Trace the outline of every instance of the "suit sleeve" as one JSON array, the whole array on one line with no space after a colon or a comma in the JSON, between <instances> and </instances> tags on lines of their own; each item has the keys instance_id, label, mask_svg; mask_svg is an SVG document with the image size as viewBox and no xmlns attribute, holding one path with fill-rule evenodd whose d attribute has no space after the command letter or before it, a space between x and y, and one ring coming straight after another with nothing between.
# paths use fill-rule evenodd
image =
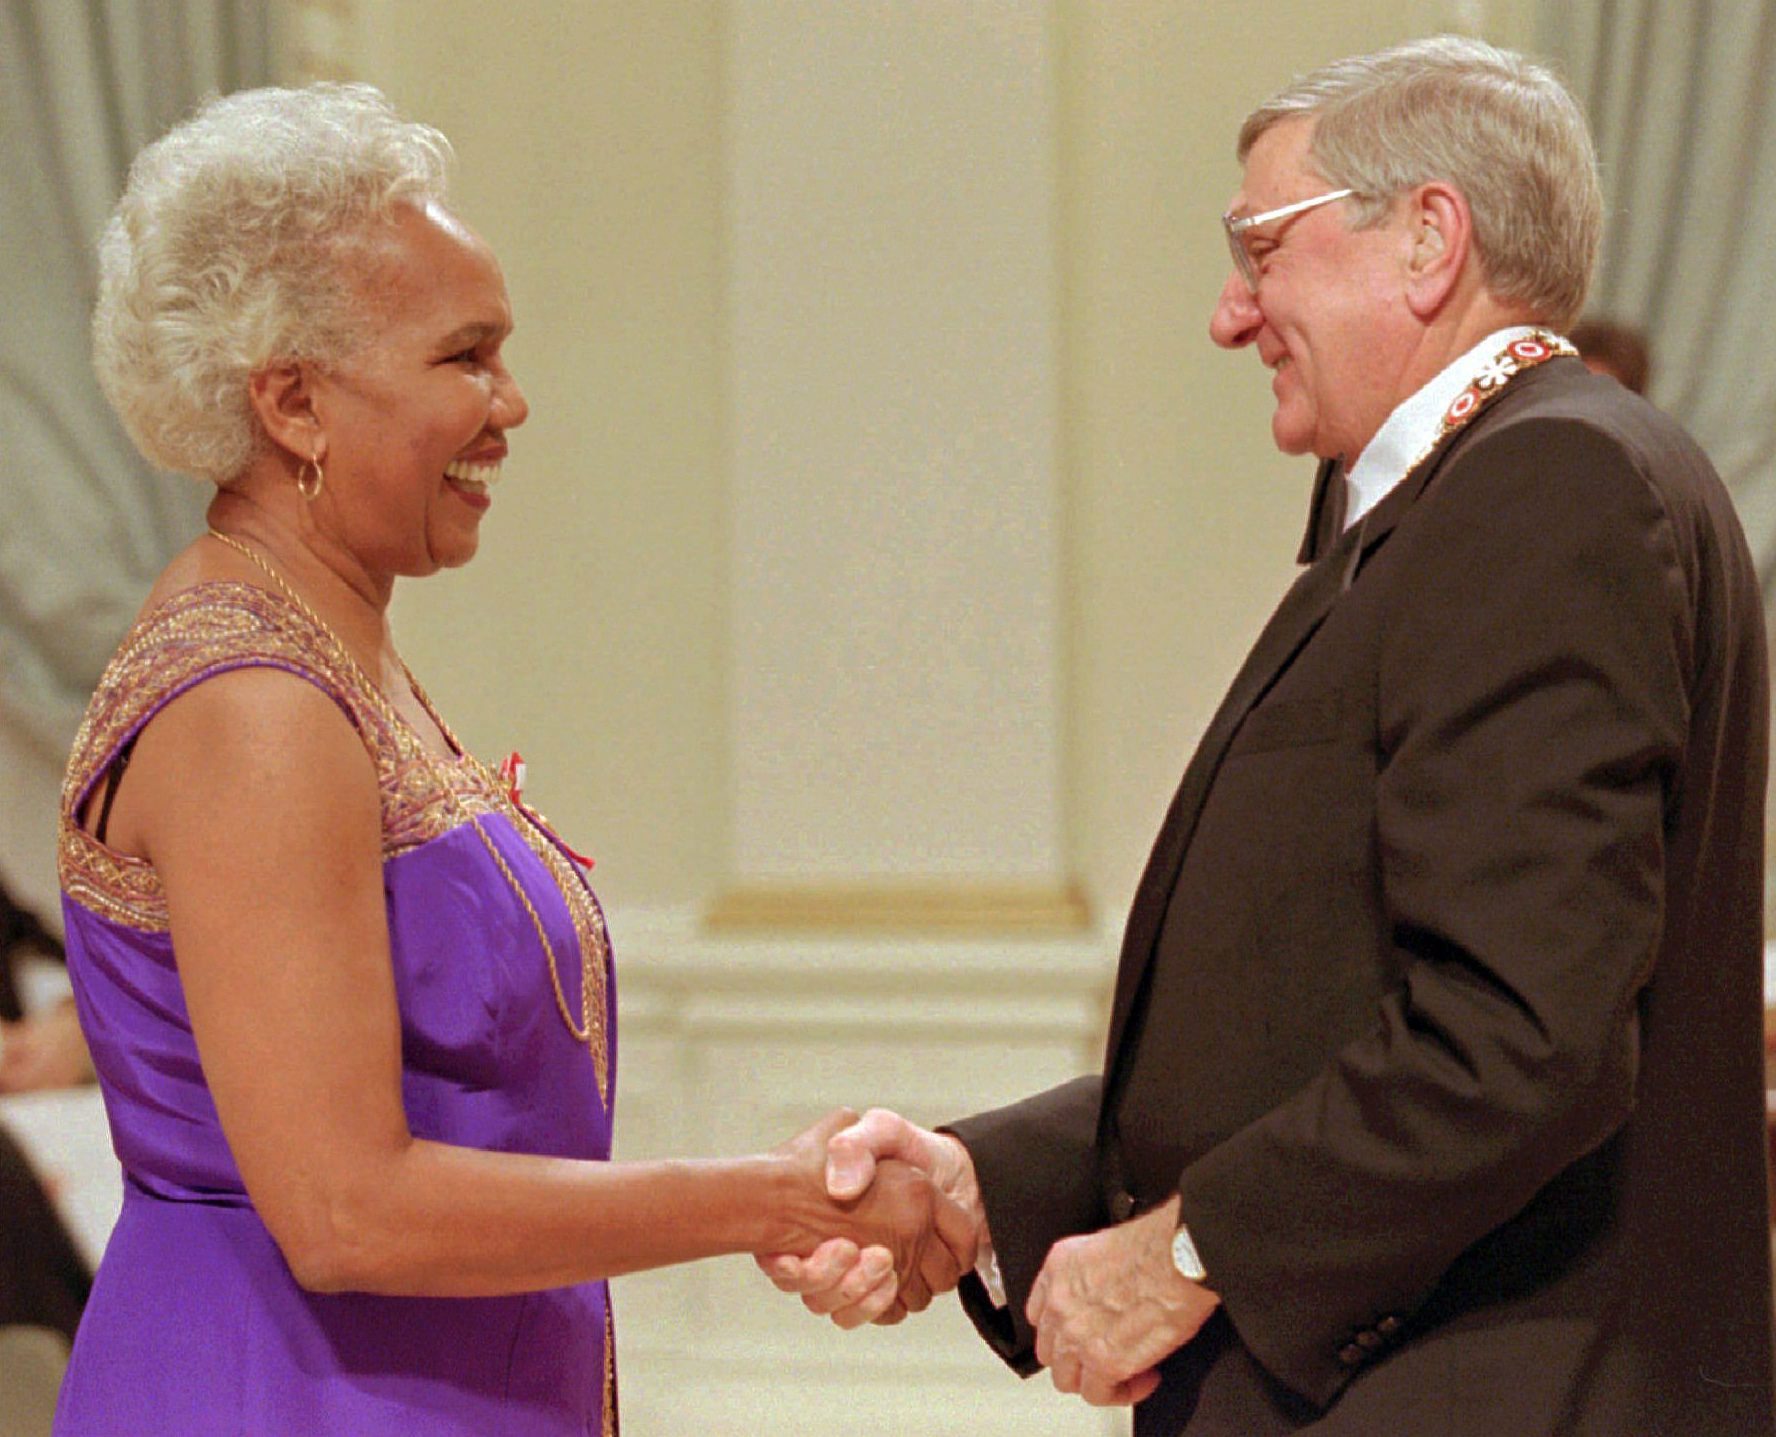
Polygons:
<instances>
[{"instance_id":1,"label":"suit sleeve","mask_svg":"<svg viewBox=\"0 0 1776 1437\"><path fill-rule=\"evenodd\" d=\"M987 1343L1022 1376L1035 1373L1034 1335L1023 1316L1029 1293L1052 1245L1064 1237L1097 1229L1106 1223L1097 1176L1096 1138L1102 1079L1089 1075L1009 1106L944 1126L968 1148L979 1181L991 1236L1008 1297L1008 1307L997 1307L973 1273L964 1278L960 1295L966 1310Z\"/></svg>"},{"instance_id":2,"label":"suit sleeve","mask_svg":"<svg viewBox=\"0 0 1776 1437\"><path fill-rule=\"evenodd\" d=\"M1243 1343L1274 1376L1313 1403L1328 1404L1354 1373L1353 1334L1391 1333L1425 1301L1454 1262L1620 1128L1633 1105L1638 1055L1637 999L1659 948L1664 888L1664 819L1684 752L1693 611L1669 515L1630 457L1607 436L1573 422L1532 421L1477 437L1419 502L1410 566L1396 581L1377 673L1380 748L1375 833L1386 931L1405 981L1383 1001L1375 1027L1343 1049L1301 1091L1188 1166L1181 1175L1182 1210Z\"/></svg>"}]
</instances>

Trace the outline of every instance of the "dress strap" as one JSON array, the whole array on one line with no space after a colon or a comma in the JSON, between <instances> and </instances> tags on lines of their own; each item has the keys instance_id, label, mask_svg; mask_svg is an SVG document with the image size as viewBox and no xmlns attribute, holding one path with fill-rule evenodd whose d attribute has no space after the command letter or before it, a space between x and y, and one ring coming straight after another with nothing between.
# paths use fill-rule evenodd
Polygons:
<instances>
[{"instance_id":1,"label":"dress strap","mask_svg":"<svg viewBox=\"0 0 1776 1437\"><path fill-rule=\"evenodd\" d=\"M145 931L166 930L165 895L150 863L108 849L104 832L122 769L141 731L170 701L211 677L243 667L277 667L316 685L336 703L370 752L387 796L389 773L397 768L397 740L363 688L365 681L330 637L320 632L281 595L238 581L212 581L181 591L140 618L105 670L77 734L63 784L58 825L58 870L65 895L116 922ZM95 787L109 773L110 777L96 831L88 833L82 822Z\"/></svg>"},{"instance_id":2,"label":"dress strap","mask_svg":"<svg viewBox=\"0 0 1776 1437\"><path fill-rule=\"evenodd\" d=\"M207 679L242 667L275 666L315 684L333 699L376 757L379 739L360 680L330 637L321 633L283 597L255 585L234 581L212 581L181 591L145 615L130 632L105 671L75 739L63 787L62 814L70 818L82 812L93 788L133 743L143 728L172 700Z\"/></svg>"},{"instance_id":3,"label":"dress strap","mask_svg":"<svg viewBox=\"0 0 1776 1437\"><path fill-rule=\"evenodd\" d=\"M108 824L116 795L133 753L135 740L131 739L125 743L108 769L106 785L99 815L93 827L93 837L102 844L107 842Z\"/></svg>"}]
</instances>

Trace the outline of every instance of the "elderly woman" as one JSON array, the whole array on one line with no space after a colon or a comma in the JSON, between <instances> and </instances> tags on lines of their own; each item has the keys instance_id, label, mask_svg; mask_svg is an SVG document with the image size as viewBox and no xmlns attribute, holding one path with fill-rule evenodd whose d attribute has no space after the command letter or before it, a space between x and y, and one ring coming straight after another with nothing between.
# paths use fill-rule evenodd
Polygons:
<instances>
[{"instance_id":1,"label":"elderly woman","mask_svg":"<svg viewBox=\"0 0 1776 1437\"><path fill-rule=\"evenodd\" d=\"M63 1434L580 1433L616 1430L607 1276L709 1255L881 1243L921 1302L973 1260L965 1223L908 1167L865 1206L832 1204L821 1181L830 1118L770 1154L728 1162L609 1163L616 1011L605 922L579 861L505 780L468 754L400 659L386 615L396 577L428 575L471 559L525 401L502 355L513 317L495 257L445 205L443 136L401 119L367 86L245 92L210 104L139 157L102 243L95 355L106 394L149 459L216 482L208 530L166 568L101 683L76 742L64 791L59 848L70 967L126 1181L126 1199L76 1342L57 1420Z\"/></svg>"}]
</instances>

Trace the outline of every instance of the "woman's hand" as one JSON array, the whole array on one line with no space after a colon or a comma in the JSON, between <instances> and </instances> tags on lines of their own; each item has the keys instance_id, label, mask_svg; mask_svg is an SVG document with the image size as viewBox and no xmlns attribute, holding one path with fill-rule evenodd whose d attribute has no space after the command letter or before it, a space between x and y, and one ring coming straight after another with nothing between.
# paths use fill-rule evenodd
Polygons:
<instances>
[{"instance_id":1,"label":"woman's hand","mask_svg":"<svg viewBox=\"0 0 1776 1437\"><path fill-rule=\"evenodd\" d=\"M957 1138L920 1128L892 1111L873 1108L860 1119L828 1132L825 1184L828 1192L841 1200L863 1196L885 1168L910 1165L926 1174L966 1225L966 1238L952 1245L964 1273L973 1269L990 1240L972 1160ZM758 1265L781 1291L798 1294L810 1312L830 1317L837 1326L848 1330L868 1323L891 1324L924 1307L930 1296L900 1293L892 1254L886 1248L863 1246L841 1237L829 1239L805 1257L786 1252L759 1255Z\"/></svg>"},{"instance_id":2,"label":"woman's hand","mask_svg":"<svg viewBox=\"0 0 1776 1437\"><path fill-rule=\"evenodd\" d=\"M775 1151L775 1155L788 1161L801 1179L795 1205L793 1241L776 1245L773 1251L824 1252L829 1262L835 1253L853 1258L859 1273L857 1281L884 1292L887 1302L874 1320L894 1321L928 1306L933 1296L953 1289L975 1262L976 1224L972 1217L938 1188L929 1175L910 1163L891 1159L876 1163L873 1180L858 1196L836 1200L827 1193L828 1142L834 1134L856 1123L856 1114L840 1108Z\"/></svg>"}]
</instances>

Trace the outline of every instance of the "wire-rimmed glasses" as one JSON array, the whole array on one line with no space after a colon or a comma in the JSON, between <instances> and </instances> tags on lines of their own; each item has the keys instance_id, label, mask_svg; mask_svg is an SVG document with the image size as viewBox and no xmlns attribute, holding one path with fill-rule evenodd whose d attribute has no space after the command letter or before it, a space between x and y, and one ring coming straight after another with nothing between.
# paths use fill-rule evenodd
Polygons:
<instances>
[{"instance_id":1,"label":"wire-rimmed glasses","mask_svg":"<svg viewBox=\"0 0 1776 1437\"><path fill-rule=\"evenodd\" d=\"M1344 188L1257 214L1241 217L1224 213L1222 220L1234 264L1250 292L1256 294L1259 284L1259 275L1256 264L1241 238L1245 232L1257 226L1293 216L1357 193L1353 188Z\"/></svg>"}]
</instances>

